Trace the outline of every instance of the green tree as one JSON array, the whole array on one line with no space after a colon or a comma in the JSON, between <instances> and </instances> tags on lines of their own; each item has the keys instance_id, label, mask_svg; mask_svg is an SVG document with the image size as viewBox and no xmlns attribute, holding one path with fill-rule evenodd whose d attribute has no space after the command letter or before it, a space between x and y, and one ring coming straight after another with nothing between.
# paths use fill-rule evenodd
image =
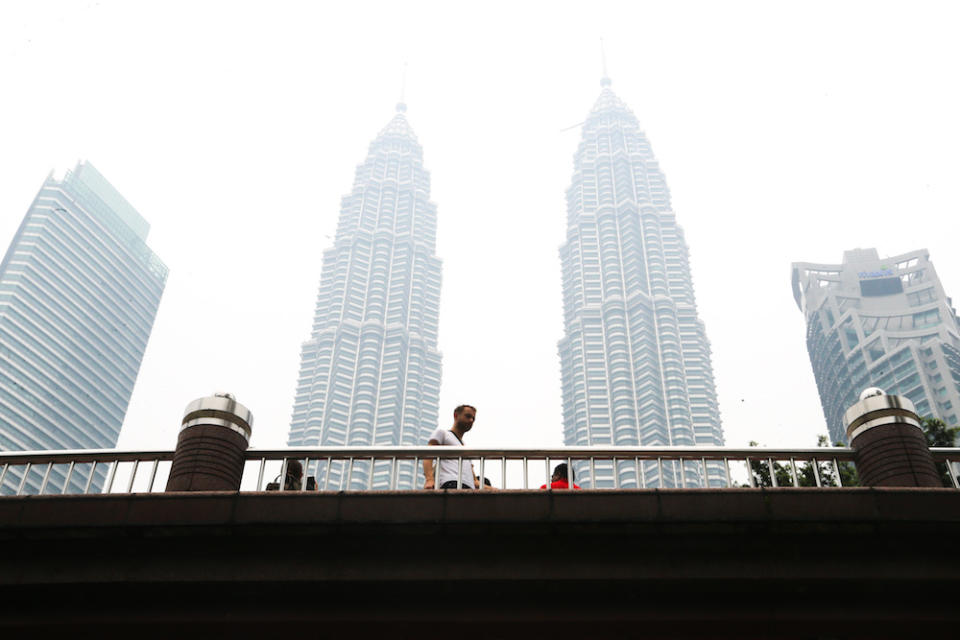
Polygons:
<instances>
[{"instance_id":1,"label":"green tree","mask_svg":"<svg viewBox=\"0 0 960 640\"><path fill-rule=\"evenodd\" d=\"M921 425L928 447L954 447L958 432L960 432L960 427L950 427L942 420L932 417L921 418ZM953 486L946 463L937 463L937 468L944 486L949 487Z\"/></svg>"},{"instance_id":2,"label":"green tree","mask_svg":"<svg viewBox=\"0 0 960 640\"><path fill-rule=\"evenodd\" d=\"M765 459L755 459L751 458L750 463L751 471L754 481L754 485L760 487L770 487L774 485L771 480L770 461ZM790 469L786 466L775 461L773 463L774 474L778 486L794 486ZM758 447L759 443L755 441L749 441L749 447Z\"/></svg>"},{"instance_id":3,"label":"green tree","mask_svg":"<svg viewBox=\"0 0 960 640\"><path fill-rule=\"evenodd\" d=\"M830 458L829 453L825 452L824 460L817 460L816 468L818 473L814 474L814 465L812 461L796 464L797 485L801 487L813 487L818 486L817 475L819 476L819 486L859 486L859 481L855 466L849 462L838 462L836 470ZM772 486L770 466L769 460L759 459L751 459L750 464L755 486L768 487ZM793 470L790 464L773 461L773 469L778 486L793 486ZM817 447L829 448L829 439L823 435L818 435ZM760 446L756 441L751 441L748 446L755 447ZM836 443L835 446L842 447L843 443ZM837 476L839 470L839 483Z\"/></svg>"},{"instance_id":4,"label":"green tree","mask_svg":"<svg viewBox=\"0 0 960 640\"><path fill-rule=\"evenodd\" d=\"M951 447L955 446L956 436L960 431L960 427L948 427L944 421L937 418L929 417L925 417L921 419L921 426L927 441L928 447Z\"/></svg>"},{"instance_id":5,"label":"green tree","mask_svg":"<svg viewBox=\"0 0 960 640\"><path fill-rule=\"evenodd\" d=\"M852 462L838 461L835 469L829 453L825 451L824 460L817 460L817 469L821 486L859 486L859 477L855 466ZM960 432L960 427L950 427L942 420L931 417L921 418L921 424L928 447L953 447ZM755 486L764 487L772 487L770 464L767 459L751 458L750 465ZM813 461L796 464L798 487L817 487ZM778 486L793 486L793 476L790 464L773 461L773 469ZM938 463L937 467L944 485L948 487L953 486L946 463ZM829 448L829 441L826 435L818 435L816 447ZM749 446L758 447L759 443L751 440ZM844 443L838 442L833 446L844 447ZM956 477L960 483L960 476Z\"/></svg>"}]
</instances>

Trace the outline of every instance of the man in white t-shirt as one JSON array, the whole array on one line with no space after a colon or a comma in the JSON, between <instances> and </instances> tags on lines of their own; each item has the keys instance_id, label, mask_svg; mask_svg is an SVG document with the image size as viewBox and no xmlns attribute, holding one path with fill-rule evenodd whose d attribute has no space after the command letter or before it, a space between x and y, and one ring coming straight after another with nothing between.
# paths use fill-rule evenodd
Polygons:
<instances>
[{"instance_id":1,"label":"man in white t-shirt","mask_svg":"<svg viewBox=\"0 0 960 640\"><path fill-rule=\"evenodd\" d=\"M432 446L456 446L463 447L463 436L472 428L476 415L476 408L470 405L460 405L454 409L454 426L448 430L438 427L430 437L428 444ZM468 460L463 460L461 466L456 458L441 458L437 482L442 489L476 489L477 485L472 463ZM423 466L426 481L423 489L431 490L435 488L434 475L434 459L424 459ZM458 488L458 469L460 473L460 485Z\"/></svg>"}]
</instances>

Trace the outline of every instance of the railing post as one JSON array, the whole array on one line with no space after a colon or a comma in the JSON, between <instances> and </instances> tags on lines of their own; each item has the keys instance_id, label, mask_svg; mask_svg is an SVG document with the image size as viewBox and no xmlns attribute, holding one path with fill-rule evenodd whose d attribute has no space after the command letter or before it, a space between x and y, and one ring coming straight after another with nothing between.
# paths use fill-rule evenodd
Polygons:
<instances>
[{"instance_id":1,"label":"railing post","mask_svg":"<svg viewBox=\"0 0 960 640\"><path fill-rule=\"evenodd\" d=\"M63 487L62 494L68 494L69 485L75 466L75 461L71 461L68 468ZM0 475L0 486L2 486L2 475Z\"/></svg>"},{"instance_id":2,"label":"railing post","mask_svg":"<svg viewBox=\"0 0 960 640\"><path fill-rule=\"evenodd\" d=\"M193 401L186 408L167 484L166 491L239 491L244 468L244 455L249 443L253 419L252 413L229 394L218 394Z\"/></svg>"},{"instance_id":3,"label":"railing post","mask_svg":"<svg viewBox=\"0 0 960 640\"><path fill-rule=\"evenodd\" d=\"M948 475L951 481L953 488L960 489L960 484L953 468L953 464L951 460L947 458L946 464Z\"/></svg>"},{"instance_id":4,"label":"railing post","mask_svg":"<svg viewBox=\"0 0 960 640\"><path fill-rule=\"evenodd\" d=\"M860 484L864 486L893 486L938 487L942 485L912 402L904 397L886 394L878 388L869 388L862 393L859 401L847 410L844 417L848 441L854 451Z\"/></svg>"},{"instance_id":5,"label":"railing post","mask_svg":"<svg viewBox=\"0 0 960 640\"><path fill-rule=\"evenodd\" d=\"M159 460L155 459L153 462L151 472L149 483L147 489L147 494L152 492L159 464ZM70 466L72 467L73 462ZM68 476L69 479L69 473Z\"/></svg>"}]
</instances>

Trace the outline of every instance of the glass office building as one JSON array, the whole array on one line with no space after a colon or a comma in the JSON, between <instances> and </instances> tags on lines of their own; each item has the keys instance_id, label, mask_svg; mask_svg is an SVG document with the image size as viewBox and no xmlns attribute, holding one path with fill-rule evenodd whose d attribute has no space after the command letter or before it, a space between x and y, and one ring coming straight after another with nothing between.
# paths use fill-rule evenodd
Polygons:
<instances>
[{"instance_id":1,"label":"glass office building","mask_svg":"<svg viewBox=\"0 0 960 640\"><path fill-rule=\"evenodd\" d=\"M582 138L574 157L575 171L567 195L567 237L560 250L565 332L559 343L565 444L572 445L688 446L724 444L707 337L698 315L683 232L672 209L666 179L634 114L612 91L608 77L603 79L601 94L582 127ZM691 463L683 470L671 463L665 470L652 461L639 470L633 461L620 463L615 477L611 466L577 466L578 476L590 485L594 472L596 486L697 486L723 484L721 469Z\"/></svg>"},{"instance_id":2,"label":"glass office building","mask_svg":"<svg viewBox=\"0 0 960 640\"><path fill-rule=\"evenodd\" d=\"M65 449L110 448L116 444L166 281L167 269L146 244L150 224L88 163L80 163L61 180L48 176L25 216L0 266L0 449L7 451ZM55 468L48 479L47 493L63 491L66 470ZM71 474L70 491L83 490L90 473L86 468ZM3 480L3 490L8 492L24 479L12 470ZM26 478L32 484L42 481L39 472Z\"/></svg>"},{"instance_id":3,"label":"glass office building","mask_svg":"<svg viewBox=\"0 0 960 640\"><path fill-rule=\"evenodd\" d=\"M960 334L956 312L944 291L925 249L880 260L877 249L857 249L844 252L842 264L793 263L792 284L795 301L807 320L807 345L831 441L846 442L843 414L854 403L865 388L876 386L889 393L905 396L913 402L919 415L936 417L953 426L957 425L960 408Z\"/></svg>"},{"instance_id":4,"label":"glass office building","mask_svg":"<svg viewBox=\"0 0 960 640\"><path fill-rule=\"evenodd\" d=\"M334 244L324 251L320 284L311 336L302 346L300 369L288 442L291 446L378 445L423 445L438 422L441 358L437 345L442 262L435 255L437 209L430 199L430 177L423 165L422 149L406 118L406 106L399 104L395 115L371 144L365 161L357 167L352 191L343 198ZM379 463L372 471L369 462L358 460L352 465L311 463L309 472L333 489L386 489L395 476L398 488L412 488L418 479L413 462Z\"/></svg>"}]
</instances>

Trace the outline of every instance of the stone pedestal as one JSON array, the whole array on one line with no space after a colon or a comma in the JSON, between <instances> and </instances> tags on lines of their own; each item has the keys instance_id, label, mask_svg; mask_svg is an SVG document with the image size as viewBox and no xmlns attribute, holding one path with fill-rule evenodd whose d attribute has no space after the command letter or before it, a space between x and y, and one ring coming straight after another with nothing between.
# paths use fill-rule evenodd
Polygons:
<instances>
[{"instance_id":1,"label":"stone pedestal","mask_svg":"<svg viewBox=\"0 0 960 640\"><path fill-rule=\"evenodd\" d=\"M193 401L186 408L168 481L165 491L239 491L244 465L244 453L248 447L253 421L252 413L228 394L219 394Z\"/></svg>"},{"instance_id":2,"label":"stone pedestal","mask_svg":"<svg viewBox=\"0 0 960 640\"><path fill-rule=\"evenodd\" d=\"M912 402L908 399L900 396L886 395L878 389L865 391L860 400L845 413L845 419L847 438L856 455L856 465L861 486L941 487L942 483L927 444Z\"/></svg>"}]
</instances>

